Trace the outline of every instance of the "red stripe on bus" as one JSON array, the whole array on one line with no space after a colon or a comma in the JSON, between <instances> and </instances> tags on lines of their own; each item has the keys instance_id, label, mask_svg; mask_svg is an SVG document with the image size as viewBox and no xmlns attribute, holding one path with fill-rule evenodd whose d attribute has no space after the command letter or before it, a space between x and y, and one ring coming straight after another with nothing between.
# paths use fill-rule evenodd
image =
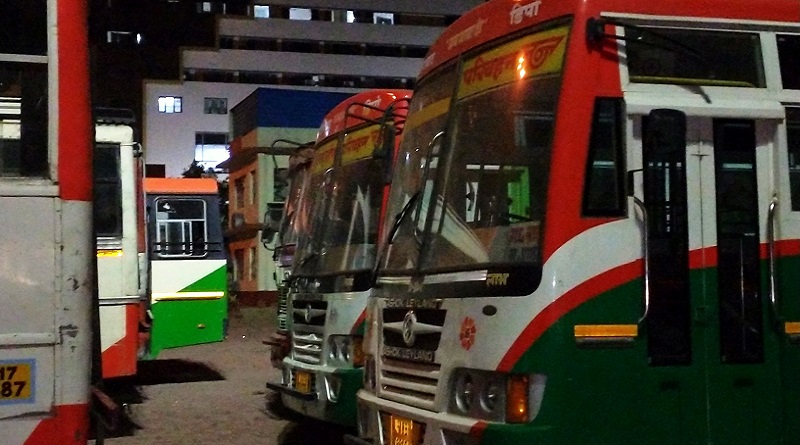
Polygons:
<instances>
[{"instance_id":1,"label":"red stripe on bus","mask_svg":"<svg viewBox=\"0 0 800 445\"><path fill-rule=\"evenodd\" d=\"M103 378L111 378L136 375L137 369L137 358L139 343L139 334L138 330L140 305L136 304L129 304L125 306L125 318L124 337L104 351L102 351L102 374Z\"/></svg>"},{"instance_id":2,"label":"red stripe on bus","mask_svg":"<svg viewBox=\"0 0 800 445\"><path fill-rule=\"evenodd\" d=\"M58 110L58 179L62 198L66 200L92 201L92 160L93 130L90 100L89 67L86 0L58 1Z\"/></svg>"},{"instance_id":3,"label":"red stripe on bus","mask_svg":"<svg viewBox=\"0 0 800 445\"><path fill-rule=\"evenodd\" d=\"M362 311L357 319L353 325L351 329L351 334L356 334L357 332L362 326L365 321L366 317L366 309L362 310Z\"/></svg>"},{"instance_id":4,"label":"red stripe on bus","mask_svg":"<svg viewBox=\"0 0 800 445\"><path fill-rule=\"evenodd\" d=\"M616 287L620 286L641 276L643 272L642 259L631 262L614 268L592 278L576 286L557 299L542 311L526 326L501 360L497 368L500 372L509 372L516 363L535 341L551 326L564 315L590 299Z\"/></svg>"},{"instance_id":5,"label":"red stripe on bus","mask_svg":"<svg viewBox=\"0 0 800 445\"><path fill-rule=\"evenodd\" d=\"M87 435L89 428L89 408L88 404L78 404L74 405L58 405L53 408L53 416L45 419L40 422L24 443L24 445L85 445L88 439Z\"/></svg>"},{"instance_id":6,"label":"red stripe on bus","mask_svg":"<svg viewBox=\"0 0 800 445\"><path fill-rule=\"evenodd\" d=\"M471 428L469 432L469 436L475 438L480 439L483 435L488 425L488 423L484 421L477 421Z\"/></svg>"}]
</instances>

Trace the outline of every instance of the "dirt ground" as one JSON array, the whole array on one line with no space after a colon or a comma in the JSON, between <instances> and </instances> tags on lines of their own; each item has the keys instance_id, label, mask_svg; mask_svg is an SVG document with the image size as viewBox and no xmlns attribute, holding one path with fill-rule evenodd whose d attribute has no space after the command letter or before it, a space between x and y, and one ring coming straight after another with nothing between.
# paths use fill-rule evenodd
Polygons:
<instances>
[{"instance_id":1,"label":"dirt ground","mask_svg":"<svg viewBox=\"0 0 800 445\"><path fill-rule=\"evenodd\" d=\"M139 373L135 379L108 384L107 391L116 393L117 399L127 402L126 410L128 414L116 431L105 438L89 442L93 445L186 445L213 445L224 444L247 445L306 445L339 444L346 430L312 421L294 415L283 408L273 392L265 388L265 381L279 381L279 371L272 368L269 362L269 346L262 344L274 327L274 308L232 308L228 338L223 342L164 351L156 361L140 362Z\"/></svg>"}]
</instances>

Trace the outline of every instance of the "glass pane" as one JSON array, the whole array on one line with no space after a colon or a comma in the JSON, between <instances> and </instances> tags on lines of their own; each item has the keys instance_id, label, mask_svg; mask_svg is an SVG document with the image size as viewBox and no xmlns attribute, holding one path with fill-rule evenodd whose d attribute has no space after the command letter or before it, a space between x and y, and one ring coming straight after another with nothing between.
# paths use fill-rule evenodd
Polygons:
<instances>
[{"instance_id":1,"label":"glass pane","mask_svg":"<svg viewBox=\"0 0 800 445\"><path fill-rule=\"evenodd\" d=\"M689 84L746 87L765 87L759 35L751 33L715 32L678 29L641 29L625 28L625 34L630 40L626 40L626 50L629 74L632 82L651 83Z\"/></svg>"},{"instance_id":2,"label":"glass pane","mask_svg":"<svg viewBox=\"0 0 800 445\"><path fill-rule=\"evenodd\" d=\"M622 214L623 210L622 167L622 148L621 99L598 99L595 104L595 108L591 133L584 197L584 214L588 216L618 216Z\"/></svg>"},{"instance_id":3,"label":"glass pane","mask_svg":"<svg viewBox=\"0 0 800 445\"><path fill-rule=\"evenodd\" d=\"M788 107L786 111L788 162L791 197L791 207L793 211L800 211L800 108L796 108Z\"/></svg>"},{"instance_id":4,"label":"glass pane","mask_svg":"<svg viewBox=\"0 0 800 445\"><path fill-rule=\"evenodd\" d=\"M407 214L402 221L385 256L385 269L390 270L406 270L416 265L419 252L417 232L424 224L423 214L417 210L430 194L430 186L424 190L423 184L427 182L432 186L436 171L436 157L429 153L429 146L439 132L444 130L457 73L453 67L449 67L434 77L429 79L416 91L410 104L409 117L405 124L402 142L395 163L388 207L383 230L384 236L388 235L396 217L408 206ZM413 196L417 196L416 202L408 203Z\"/></svg>"},{"instance_id":5,"label":"glass pane","mask_svg":"<svg viewBox=\"0 0 800 445\"><path fill-rule=\"evenodd\" d=\"M47 55L47 0L28 0L22 1L2 0L0 4L0 53L12 54Z\"/></svg>"},{"instance_id":6,"label":"glass pane","mask_svg":"<svg viewBox=\"0 0 800 445\"><path fill-rule=\"evenodd\" d=\"M722 363L761 363L764 358L762 299L760 269L760 252L755 150L756 146L755 126L754 121L714 120L714 142L716 181L719 314L720 330L720 359Z\"/></svg>"},{"instance_id":7,"label":"glass pane","mask_svg":"<svg viewBox=\"0 0 800 445\"><path fill-rule=\"evenodd\" d=\"M0 171L5 176L48 176L48 145L47 64L0 62L0 156Z\"/></svg>"},{"instance_id":8,"label":"glass pane","mask_svg":"<svg viewBox=\"0 0 800 445\"><path fill-rule=\"evenodd\" d=\"M777 38L781 73L783 88L790 89L800 89L800 58L797 57L800 52L800 36L794 35L779 35Z\"/></svg>"},{"instance_id":9,"label":"glass pane","mask_svg":"<svg viewBox=\"0 0 800 445\"><path fill-rule=\"evenodd\" d=\"M525 264L536 268L540 274L541 258L540 243L544 221L555 113L560 84L560 74L565 52L568 28L561 27L526 36L487 51L465 62L458 88L454 122L445 153L447 168L437 171L435 195L425 205L434 206L428 226L430 244L424 255L422 267L426 270L464 270ZM537 273L528 275L525 293L539 285Z\"/></svg>"}]
</instances>

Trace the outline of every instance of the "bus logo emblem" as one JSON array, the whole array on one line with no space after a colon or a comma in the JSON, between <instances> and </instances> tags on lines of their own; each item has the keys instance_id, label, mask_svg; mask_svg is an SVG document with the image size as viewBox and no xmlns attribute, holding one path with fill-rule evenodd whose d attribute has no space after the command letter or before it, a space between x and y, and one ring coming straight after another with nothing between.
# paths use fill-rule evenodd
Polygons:
<instances>
[{"instance_id":1,"label":"bus logo emblem","mask_svg":"<svg viewBox=\"0 0 800 445\"><path fill-rule=\"evenodd\" d=\"M415 325L417 320L414 311L410 309L406 314L403 320L402 329L402 335L404 343L409 347L413 346L416 336L414 330Z\"/></svg>"}]
</instances>

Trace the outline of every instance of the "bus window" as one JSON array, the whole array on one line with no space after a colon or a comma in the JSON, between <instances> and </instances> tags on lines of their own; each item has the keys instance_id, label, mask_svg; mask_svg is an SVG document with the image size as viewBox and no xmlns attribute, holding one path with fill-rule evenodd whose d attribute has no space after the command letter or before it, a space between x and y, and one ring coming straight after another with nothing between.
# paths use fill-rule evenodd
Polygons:
<instances>
[{"instance_id":1,"label":"bus window","mask_svg":"<svg viewBox=\"0 0 800 445\"><path fill-rule=\"evenodd\" d=\"M743 33L673 29L640 29L626 28L626 50L630 80L637 83L658 83L760 88L766 87L759 35L754 33Z\"/></svg>"},{"instance_id":2,"label":"bus window","mask_svg":"<svg viewBox=\"0 0 800 445\"><path fill-rule=\"evenodd\" d=\"M198 199L162 199L156 201L157 210L156 214L157 234L156 252L161 256L204 256L207 251L207 238L205 201Z\"/></svg>"},{"instance_id":3,"label":"bus window","mask_svg":"<svg viewBox=\"0 0 800 445\"><path fill-rule=\"evenodd\" d=\"M100 236L122 236L122 215L121 188L119 172L119 145L98 144L94 152L94 173L95 177L94 206L94 222L96 234Z\"/></svg>"},{"instance_id":4,"label":"bus window","mask_svg":"<svg viewBox=\"0 0 800 445\"><path fill-rule=\"evenodd\" d=\"M27 63L5 62L0 67L0 121L3 125L3 129L0 133L0 176L44 177L48 176L47 133L48 128L47 119L47 63ZM0 53L0 60L4 57Z\"/></svg>"},{"instance_id":5,"label":"bus window","mask_svg":"<svg viewBox=\"0 0 800 445\"><path fill-rule=\"evenodd\" d=\"M622 163L623 150L622 123L622 99L598 98L595 103L591 132L583 198L583 215L588 216L621 216L623 212L623 180L622 173L624 169Z\"/></svg>"},{"instance_id":6,"label":"bus window","mask_svg":"<svg viewBox=\"0 0 800 445\"><path fill-rule=\"evenodd\" d=\"M797 54L800 54L800 36L796 35L778 35L777 37L781 75L783 88L788 89L800 89L800 59L797 58Z\"/></svg>"},{"instance_id":7,"label":"bus window","mask_svg":"<svg viewBox=\"0 0 800 445\"><path fill-rule=\"evenodd\" d=\"M787 142L789 177L790 181L791 207L792 211L800 211L800 108L787 107L786 112Z\"/></svg>"}]
</instances>

